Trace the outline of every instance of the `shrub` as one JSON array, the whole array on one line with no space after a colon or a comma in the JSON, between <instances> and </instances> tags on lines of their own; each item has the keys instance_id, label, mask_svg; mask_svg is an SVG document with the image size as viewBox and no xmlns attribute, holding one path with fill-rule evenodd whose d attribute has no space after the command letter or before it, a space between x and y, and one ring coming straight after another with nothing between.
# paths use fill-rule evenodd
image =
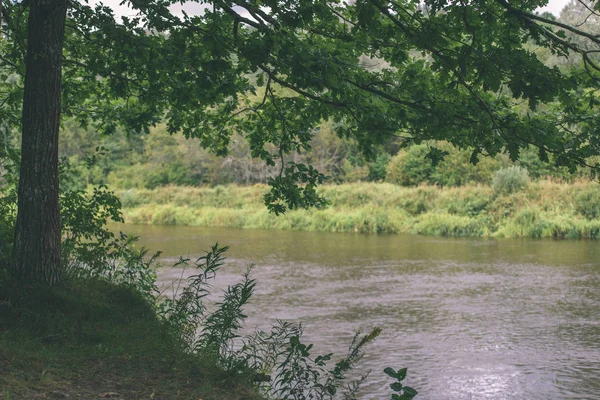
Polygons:
<instances>
[{"instance_id":1,"label":"shrub","mask_svg":"<svg viewBox=\"0 0 600 400\"><path fill-rule=\"evenodd\" d=\"M132 208L141 205L140 197L139 195L139 191L132 189L128 189L119 192L118 195L124 208Z\"/></svg>"},{"instance_id":2,"label":"shrub","mask_svg":"<svg viewBox=\"0 0 600 400\"><path fill-rule=\"evenodd\" d=\"M446 154L443 158L435 167L427 156L430 151L430 144L415 145L401 152L390 160L388 164L386 179L388 182L398 184L402 186L413 186L428 182L442 186L460 186L470 183L488 183L494 172L503 166L508 165L508 161L502 157L494 158L482 156L476 165L470 163L471 151L467 149L459 149L446 142L431 142L432 146Z\"/></svg>"},{"instance_id":3,"label":"shrub","mask_svg":"<svg viewBox=\"0 0 600 400\"><path fill-rule=\"evenodd\" d=\"M575 197L575 208L576 212L590 220L600 218L600 188L595 187L584 190Z\"/></svg>"},{"instance_id":4,"label":"shrub","mask_svg":"<svg viewBox=\"0 0 600 400\"><path fill-rule=\"evenodd\" d=\"M492 179L492 186L496 194L510 194L526 188L530 181L527 169L517 166L512 166L507 168L502 168L495 173Z\"/></svg>"},{"instance_id":5,"label":"shrub","mask_svg":"<svg viewBox=\"0 0 600 400\"><path fill-rule=\"evenodd\" d=\"M340 182L344 182L349 183L363 181L369 174L369 170L367 166L361 165L358 163L353 163L348 159L344 159L341 164L340 168L340 172L338 178Z\"/></svg>"},{"instance_id":6,"label":"shrub","mask_svg":"<svg viewBox=\"0 0 600 400\"><path fill-rule=\"evenodd\" d=\"M386 176L386 170L391 157L386 153L382 153L377 156L375 160L369 164L369 170L368 181L381 181L385 180Z\"/></svg>"},{"instance_id":7,"label":"shrub","mask_svg":"<svg viewBox=\"0 0 600 400\"><path fill-rule=\"evenodd\" d=\"M535 180L550 177L565 181L567 181L573 178L574 174L570 173L566 167L557 167L551 162L545 162L539 159L539 150L532 146L520 151L519 159L517 164L523 168L527 169L530 174L530 177Z\"/></svg>"},{"instance_id":8,"label":"shrub","mask_svg":"<svg viewBox=\"0 0 600 400\"><path fill-rule=\"evenodd\" d=\"M585 221L581 226L581 237L583 238L596 239L600 239L600 220L596 220L592 221Z\"/></svg>"},{"instance_id":9,"label":"shrub","mask_svg":"<svg viewBox=\"0 0 600 400\"><path fill-rule=\"evenodd\" d=\"M337 394L348 400L356 399L358 390L366 375L350 381L347 376L354 368L363 355L363 348L377 338L382 329L375 328L365 335L356 334L345 356L332 366L328 365L334 354L313 355L313 345L302 343L303 327L279 320L268 332L260 331L245 337L239 336L246 316L243 309L253 295L256 283L250 276L251 265L240 282L228 287L224 292L222 299L209 307L206 303L210 295L211 282L224 262L224 255L228 248L216 245L195 261L181 258L175 266L185 269L194 268L197 272L189 277L173 282L162 293L171 292L158 303L158 313L177 337L181 338L190 350L212 358L219 366L229 372L250 374L259 383L263 392L269 398L332 400ZM398 381L390 387L397 393L395 398L411 399L418 394L415 390L400 383L406 377L406 368L397 371L387 367L385 373ZM399 397L401 393L406 397Z\"/></svg>"},{"instance_id":10,"label":"shrub","mask_svg":"<svg viewBox=\"0 0 600 400\"><path fill-rule=\"evenodd\" d=\"M107 184L111 187L131 189L134 188L142 188L143 186L142 178L145 176L146 170L142 164L138 163L127 167L128 168L116 168L109 172L106 178Z\"/></svg>"},{"instance_id":11,"label":"shrub","mask_svg":"<svg viewBox=\"0 0 600 400\"><path fill-rule=\"evenodd\" d=\"M409 148L400 152L389 161L386 173L386 181L403 186L416 186L420 184L428 182L435 169L430 160L426 157L429 152L429 147L425 144L413 145Z\"/></svg>"},{"instance_id":12,"label":"shrub","mask_svg":"<svg viewBox=\"0 0 600 400\"><path fill-rule=\"evenodd\" d=\"M147 257L147 249L134 247L138 237L130 237L122 233L116 235L105 227L108 221L123 222L121 214L121 202L115 194L102 185L89 192L78 190L66 190L60 193L62 232L62 261L67 274L74 278L99 278L112 283L132 288L153 301L158 291L155 283L156 275L154 262L160 253ZM61 179L68 178L69 168L62 173Z\"/></svg>"},{"instance_id":13,"label":"shrub","mask_svg":"<svg viewBox=\"0 0 600 400\"><path fill-rule=\"evenodd\" d=\"M446 142L439 142L435 146L448 153L440 163L436 167L430 178L431 182L441 186L462 186L469 183L473 183L488 184L492 178L494 172L503 167L508 166L508 160L500 156L496 158L480 156L477 164L471 163L471 150L465 149L459 149Z\"/></svg>"}]
</instances>

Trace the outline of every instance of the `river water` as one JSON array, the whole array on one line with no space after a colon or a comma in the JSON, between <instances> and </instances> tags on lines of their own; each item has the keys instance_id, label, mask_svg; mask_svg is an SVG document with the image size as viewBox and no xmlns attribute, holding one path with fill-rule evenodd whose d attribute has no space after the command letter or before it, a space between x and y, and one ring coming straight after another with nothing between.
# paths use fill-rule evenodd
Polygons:
<instances>
[{"instance_id":1,"label":"river water","mask_svg":"<svg viewBox=\"0 0 600 400\"><path fill-rule=\"evenodd\" d=\"M583 241L460 239L397 235L370 235L184 227L124 225L118 228L141 236L141 243L152 250L162 250L164 263L174 262L178 255L197 256L215 242L231 246L228 261L218 278L221 286L236 282L250 263L256 263L252 276L258 280L257 291L247 311L249 316L246 327L267 329L276 319L302 322L305 327L305 343L315 343L315 355L329 352L344 353L356 330L378 326L384 330L376 342L368 347L360 368L373 370L363 390L365 399L389 399L388 379L381 371L386 367L408 367L407 384L419 390L418 399L592 400L600 400L600 241ZM181 271L169 269L160 272L159 279L164 282L177 278Z\"/></svg>"}]
</instances>

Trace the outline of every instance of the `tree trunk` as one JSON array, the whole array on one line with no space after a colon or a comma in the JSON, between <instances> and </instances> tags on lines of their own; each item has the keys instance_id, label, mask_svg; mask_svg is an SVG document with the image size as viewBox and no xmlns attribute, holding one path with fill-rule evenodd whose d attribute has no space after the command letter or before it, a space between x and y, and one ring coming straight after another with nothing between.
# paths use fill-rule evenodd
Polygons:
<instances>
[{"instance_id":1,"label":"tree trunk","mask_svg":"<svg viewBox=\"0 0 600 400\"><path fill-rule=\"evenodd\" d=\"M18 212L15 230L15 236L11 266L11 276L24 284L34 284L53 285L60 281L61 272L59 194L58 169L58 139L61 105L61 65L67 4L67 0L31 0L28 23L28 38L22 119L22 152L18 198Z\"/></svg>"}]
</instances>

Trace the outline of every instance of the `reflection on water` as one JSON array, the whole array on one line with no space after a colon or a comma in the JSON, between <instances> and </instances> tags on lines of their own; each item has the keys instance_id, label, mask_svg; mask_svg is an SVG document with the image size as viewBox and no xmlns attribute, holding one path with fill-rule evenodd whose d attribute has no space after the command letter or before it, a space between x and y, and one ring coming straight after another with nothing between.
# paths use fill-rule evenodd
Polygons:
<instances>
[{"instance_id":1,"label":"reflection on water","mask_svg":"<svg viewBox=\"0 0 600 400\"><path fill-rule=\"evenodd\" d=\"M373 371L365 388L365 398L380 399L388 396L386 376L380 372L387 366L410 368L407 383L419 390L419 399L600 399L600 242L586 241L453 239L395 235L386 236L182 227L128 226L114 228L142 235L142 243L153 250L162 250L165 261L175 260L178 255L199 255L215 241L231 246L229 262L219 277L220 286L235 282L250 262L256 264L253 275L259 283L246 326L266 328L275 319L302 321L306 327L306 339L324 352L344 352L356 329L379 326L384 329L382 336L368 350L362 366ZM168 270L161 273L160 280L167 281L179 276L180 271Z\"/></svg>"}]
</instances>

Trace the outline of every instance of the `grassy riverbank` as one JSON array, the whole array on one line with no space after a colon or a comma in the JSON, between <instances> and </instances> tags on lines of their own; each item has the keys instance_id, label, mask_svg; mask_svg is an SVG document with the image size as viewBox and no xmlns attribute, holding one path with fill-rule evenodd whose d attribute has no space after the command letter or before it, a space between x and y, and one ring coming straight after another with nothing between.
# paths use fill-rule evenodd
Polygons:
<instances>
[{"instance_id":1,"label":"grassy riverbank","mask_svg":"<svg viewBox=\"0 0 600 400\"><path fill-rule=\"evenodd\" d=\"M150 304L128 289L101 282L93 281L84 283L71 283L61 288L41 290L27 295L0 291L0 400L26 399L95 398L130 399L259 399L249 384L239 377L222 371L213 362L186 353L158 319Z\"/></svg>"},{"instance_id":2,"label":"grassy riverbank","mask_svg":"<svg viewBox=\"0 0 600 400\"><path fill-rule=\"evenodd\" d=\"M468 186L453 188L442 188L431 186L408 188L385 183L363 183L321 187L320 192L330 200L331 206L321 210L296 210L279 217L268 213L261 198L268 188L264 185L248 186L220 186L213 188L167 187L150 190L131 189L117 193L122 200L126 222L140 224L161 224L248 228L283 229L335 232L384 233L404 233L451 236L542 237L571 238L600 238L600 186L594 182L582 181L569 184L541 181L532 183L522 190L508 194L497 193L489 186Z\"/></svg>"}]
</instances>

